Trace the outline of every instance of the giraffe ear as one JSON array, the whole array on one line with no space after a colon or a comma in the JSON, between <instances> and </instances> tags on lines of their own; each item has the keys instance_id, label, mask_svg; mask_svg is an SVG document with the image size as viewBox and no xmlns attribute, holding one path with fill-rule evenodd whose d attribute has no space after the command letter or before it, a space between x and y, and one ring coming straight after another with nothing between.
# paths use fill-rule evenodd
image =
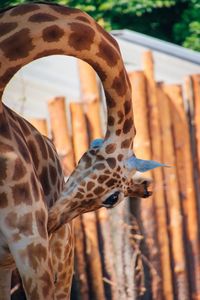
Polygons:
<instances>
[{"instance_id":1,"label":"giraffe ear","mask_svg":"<svg viewBox=\"0 0 200 300\"><path fill-rule=\"evenodd\" d=\"M91 148L100 148L102 145L104 141L105 140L98 138L100 139L96 139L91 142L90 147Z\"/></svg>"},{"instance_id":2,"label":"giraffe ear","mask_svg":"<svg viewBox=\"0 0 200 300\"><path fill-rule=\"evenodd\" d=\"M135 169L140 172L145 172L149 170L151 170L158 167L170 167L166 165L152 160L145 160L139 159L133 156L131 157L125 161L125 167L130 171L134 169Z\"/></svg>"}]
</instances>

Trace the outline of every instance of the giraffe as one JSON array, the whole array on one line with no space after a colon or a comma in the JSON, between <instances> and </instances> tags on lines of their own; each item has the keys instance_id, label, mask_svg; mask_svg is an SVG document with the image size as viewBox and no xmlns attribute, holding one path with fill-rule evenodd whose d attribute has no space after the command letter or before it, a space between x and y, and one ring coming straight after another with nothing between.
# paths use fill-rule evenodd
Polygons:
<instances>
[{"instance_id":1,"label":"giraffe","mask_svg":"<svg viewBox=\"0 0 200 300\"><path fill-rule=\"evenodd\" d=\"M103 207L111 208L116 205L125 197L132 196L147 197L151 195L148 180L138 177L137 171L143 172L149 169L164 165L150 161L144 161L135 157L132 149L135 132L131 96L131 87L117 42L107 33L89 16L80 10L53 4L37 3L29 3L6 9L0 13L0 93L1 99L6 85L12 77L20 68L36 59L51 55L58 54L73 56L84 60L92 66L102 81L107 105L107 131L103 140L95 140L88 151L82 157L67 182L63 185L63 174L56 151L51 142L38 133L30 124L11 110L1 102L0 107L0 296L2 300L9 299L10 278L12 269L17 266L20 274L27 299L64 299L69 298L73 259L73 230L70 222L77 216L83 213ZM61 244L64 238L66 245Z\"/></svg>"}]
</instances>

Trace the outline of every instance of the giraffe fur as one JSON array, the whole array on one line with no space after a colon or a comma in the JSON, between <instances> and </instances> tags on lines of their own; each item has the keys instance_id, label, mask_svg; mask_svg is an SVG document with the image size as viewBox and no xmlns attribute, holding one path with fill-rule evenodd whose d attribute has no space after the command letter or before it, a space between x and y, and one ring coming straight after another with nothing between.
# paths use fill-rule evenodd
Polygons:
<instances>
[{"instance_id":1,"label":"giraffe fur","mask_svg":"<svg viewBox=\"0 0 200 300\"><path fill-rule=\"evenodd\" d=\"M125 161L133 156L133 141L135 134L130 83L123 62L119 47L114 38L106 32L87 14L79 10L53 4L34 3L20 5L0 12L0 98L2 98L5 87L14 74L25 65L37 59L47 56L57 54L73 56L83 60L90 64L100 77L105 93L107 108L107 129L103 143L93 145L83 156L65 184L62 170L57 153L52 143L21 117L0 102L0 277L0 300L10 299L9 291L11 271L16 265L20 274L27 299L32 300L69 299L72 274L73 270L73 231L72 220L80 214L98 209L104 206L110 208L118 204L123 198L128 196L147 197L151 195L148 189L148 181L132 177L137 171L134 167L131 171L126 168Z\"/></svg>"}]
</instances>

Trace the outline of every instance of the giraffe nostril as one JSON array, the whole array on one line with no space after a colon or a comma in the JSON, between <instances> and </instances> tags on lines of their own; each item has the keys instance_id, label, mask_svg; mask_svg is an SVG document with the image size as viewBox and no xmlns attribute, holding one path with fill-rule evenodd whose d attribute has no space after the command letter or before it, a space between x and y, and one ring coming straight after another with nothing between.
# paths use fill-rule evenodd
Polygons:
<instances>
[{"instance_id":1,"label":"giraffe nostril","mask_svg":"<svg viewBox=\"0 0 200 300\"><path fill-rule=\"evenodd\" d=\"M103 202L104 206L110 208L115 204L117 203L119 195L119 193L121 192L117 191L115 192L111 195L104 201Z\"/></svg>"}]
</instances>

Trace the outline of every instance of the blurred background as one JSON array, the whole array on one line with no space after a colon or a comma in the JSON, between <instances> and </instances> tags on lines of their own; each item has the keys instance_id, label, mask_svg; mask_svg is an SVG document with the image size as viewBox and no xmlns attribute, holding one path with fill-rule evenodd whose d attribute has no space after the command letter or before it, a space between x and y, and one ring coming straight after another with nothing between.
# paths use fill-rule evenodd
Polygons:
<instances>
[{"instance_id":1,"label":"blurred background","mask_svg":"<svg viewBox=\"0 0 200 300\"><path fill-rule=\"evenodd\" d=\"M150 299L181 300L200 299L200 237L199 233L200 217L200 52L200 1L147 0L69 1L48 1L80 8L90 14L107 30L115 37L119 44L130 79L133 91L133 103L135 124L137 133L134 143L134 150L137 156L146 159L154 159L174 166L169 169L159 169L145 175L153 179L153 196L147 199L127 199L113 210L102 209L97 212L85 214L75 220L75 268L71 300L109 300ZM60 155L67 178L82 155L88 148L91 140L104 136L106 125L106 109L103 91L98 78L93 70L85 63L74 58L59 56L51 56L36 61L26 66L15 75L6 88L3 97L5 103L36 126L42 133L52 138ZM27 1L0 1L1 9ZM23 298L13 289L13 300Z\"/></svg>"}]
</instances>

